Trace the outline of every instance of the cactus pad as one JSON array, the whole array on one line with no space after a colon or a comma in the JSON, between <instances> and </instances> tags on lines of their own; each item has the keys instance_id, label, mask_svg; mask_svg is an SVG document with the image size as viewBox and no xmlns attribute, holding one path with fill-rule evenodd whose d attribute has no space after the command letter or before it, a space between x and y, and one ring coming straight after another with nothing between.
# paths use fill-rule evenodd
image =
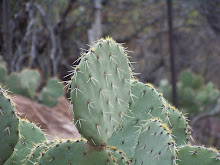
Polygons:
<instances>
[{"instance_id":1,"label":"cactus pad","mask_svg":"<svg viewBox=\"0 0 220 165\"><path fill-rule=\"evenodd\" d=\"M38 127L34 124L24 120L20 120L19 125L19 140L16 145L14 149L14 151L8 160L6 161L4 165L18 164L18 165L22 164L23 161L25 161L26 156L29 154L31 149L34 145L43 141L47 139L45 137L44 135Z\"/></svg>"},{"instance_id":2,"label":"cactus pad","mask_svg":"<svg viewBox=\"0 0 220 165\"><path fill-rule=\"evenodd\" d=\"M8 77L7 82L7 86L11 92L12 91L14 94L18 94L31 98L33 98L36 90L38 86L39 78L40 80L40 75L38 71L37 70L25 69L21 71L23 72L17 73L13 73Z\"/></svg>"},{"instance_id":3,"label":"cactus pad","mask_svg":"<svg viewBox=\"0 0 220 165\"><path fill-rule=\"evenodd\" d=\"M55 145L50 148L40 157L38 162L37 163L37 164L54 165L59 165L63 164L72 165L78 164L76 165L94 165L98 164L107 165L114 165L115 163L112 157L107 151L103 150L96 150L91 146L87 144L85 140L81 139L82 140L68 140Z\"/></svg>"},{"instance_id":4,"label":"cactus pad","mask_svg":"<svg viewBox=\"0 0 220 165\"><path fill-rule=\"evenodd\" d=\"M192 146L186 145L188 146L182 146L178 149L177 154L178 152L178 157L177 161L178 165L220 165L220 152L215 149L210 148L206 148L202 146Z\"/></svg>"},{"instance_id":5,"label":"cactus pad","mask_svg":"<svg viewBox=\"0 0 220 165\"><path fill-rule=\"evenodd\" d=\"M150 119L147 123L140 128L142 130L137 138L137 143L135 147L135 151L133 159L135 165L172 165L176 162L175 155L175 143L172 137L171 131L169 130L167 126L157 119Z\"/></svg>"},{"instance_id":6,"label":"cactus pad","mask_svg":"<svg viewBox=\"0 0 220 165\"><path fill-rule=\"evenodd\" d=\"M95 43L93 47L90 48L89 52L83 55L79 64L75 69L74 74L72 78L71 91L71 99L73 106L74 118L76 126L81 134L89 140L94 145L98 145L105 144L119 125L123 119L125 111L127 110L129 97L130 86L129 82L130 76L130 71L127 58L123 47L114 41L110 39L101 39Z\"/></svg>"},{"instance_id":7,"label":"cactus pad","mask_svg":"<svg viewBox=\"0 0 220 165\"><path fill-rule=\"evenodd\" d=\"M172 131L173 136L174 134L173 138L175 141L177 146L179 145L183 145L189 143L190 143L191 133L191 128L188 124L187 119L179 110L174 107L170 105L168 105L168 112L167 114L169 119L169 123L168 121L167 124Z\"/></svg>"},{"instance_id":8,"label":"cactus pad","mask_svg":"<svg viewBox=\"0 0 220 165\"><path fill-rule=\"evenodd\" d=\"M0 129L0 165L2 165L12 153L15 146L18 140L18 125L19 121L16 115L13 105L12 101L11 101L9 96L8 96L6 91L0 86Z\"/></svg>"},{"instance_id":9,"label":"cactus pad","mask_svg":"<svg viewBox=\"0 0 220 165\"><path fill-rule=\"evenodd\" d=\"M47 82L47 84L42 90L39 96L39 101L43 104L49 107L53 107L57 105L58 101L58 98L64 95L64 86L60 83L58 82L60 82L58 78L54 77L55 78L50 78Z\"/></svg>"},{"instance_id":10,"label":"cactus pad","mask_svg":"<svg viewBox=\"0 0 220 165\"><path fill-rule=\"evenodd\" d=\"M35 161L36 162L37 162L40 156L41 158L42 154L42 153L46 152L49 147L58 143L57 141L45 141L44 143L40 143L36 144L32 150L31 151L29 155L27 156L24 164L27 165L33 165Z\"/></svg>"},{"instance_id":11,"label":"cactus pad","mask_svg":"<svg viewBox=\"0 0 220 165\"><path fill-rule=\"evenodd\" d=\"M153 117L159 117L157 118L163 119L164 122L167 121L167 115L166 102L163 98L156 90L152 85L148 84L147 85L140 82L134 81L132 84L131 88L132 94L130 98L129 109L128 113L125 117L126 122L122 124L121 128L112 136L108 144L113 145L121 149L126 153L129 158L133 155L132 148L134 145L134 141L137 135L137 132L141 124L145 124L147 120Z\"/></svg>"}]
</instances>

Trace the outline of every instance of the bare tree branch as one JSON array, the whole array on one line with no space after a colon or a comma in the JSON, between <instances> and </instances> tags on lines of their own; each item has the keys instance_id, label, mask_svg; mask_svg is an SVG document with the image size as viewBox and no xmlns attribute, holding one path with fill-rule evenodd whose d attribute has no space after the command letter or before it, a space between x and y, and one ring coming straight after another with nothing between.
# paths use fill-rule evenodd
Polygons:
<instances>
[{"instance_id":1,"label":"bare tree branch","mask_svg":"<svg viewBox=\"0 0 220 165\"><path fill-rule=\"evenodd\" d=\"M199 115L198 115L192 119L191 124L193 126L197 123L199 122L197 121L210 117L215 117L219 115L220 115L220 101L219 99L217 106L213 109L215 110L213 110L209 113L202 113Z\"/></svg>"}]
</instances>

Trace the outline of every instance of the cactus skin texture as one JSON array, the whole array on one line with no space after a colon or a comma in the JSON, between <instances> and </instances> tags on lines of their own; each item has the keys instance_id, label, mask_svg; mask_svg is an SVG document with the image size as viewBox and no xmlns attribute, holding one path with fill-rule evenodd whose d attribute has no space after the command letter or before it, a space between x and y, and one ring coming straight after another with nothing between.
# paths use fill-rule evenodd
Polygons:
<instances>
[{"instance_id":1,"label":"cactus skin texture","mask_svg":"<svg viewBox=\"0 0 220 165\"><path fill-rule=\"evenodd\" d=\"M135 153L133 158L134 164L135 165L149 165L147 164L154 165L171 165L175 164L176 161L175 156L175 142L171 136L171 132L166 124L162 123L159 119L150 119L147 123L140 128L140 132L138 137L137 138L137 143L135 147Z\"/></svg>"},{"instance_id":2,"label":"cactus skin texture","mask_svg":"<svg viewBox=\"0 0 220 165\"><path fill-rule=\"evenodd\" d=\"M117 128L121 122L127 109L128 105L130 86L129 82L130 80L130 71L127 58L125 52L124 48L111 39L108 38L99 40L90 48L89 52L82 56L79 65L75 69L75 73L72 78L71 93L71 100L73 104L74 119L76 123L76 126L80 133L86 138L94 145L106 144L108 140Z\"/></svg>"},{"instance_id":3,"label":"cactus skin texture","mask_svg":"<svg viewBox=\"0 0 220 165\"><path fill-rule=\"evenodd\" d=\"M106 165L115 165L115 158L110 154L106 151L101 149L96 148L92 148L84 139L81 139L77 140L68 140L64 142L54 145L50 148L40 157L38 162L36 162L36 164L49 165L59 165L63 164L76 165Z\"/></svg>"},{"instance_id":4,"label":"cactus skin texture","mask_svg":"<svg viewBox=\"0 0 220 165\"><path fill-rule=\"evenodd\" d=\"M60 142L58 141L46 141L43 143L39 143L34 146L29 154L25 159L26 159L24 163L26 165L33 165L35 161L36 162L37 162L40 156L41 157L43 152L44 154L48 149L54 145L58 144Z\"/></svg>"},{"instance_id":5,"label":"cactus skin texture","mask_svg":"<svg viewBox=\"0 0 220 165\"><path fill-rule=\"evenodd\" d=\"M121 128L119 128L118 132L111 137L108 143L109 145L113 145L123 150L130 158L133 154L133 150L132 150L138 129L142 125L140 124L145 124L148 119L155 117L159 118L170 127L169 128L173 130L173 133L177 140L178 145L187 143L189 140L188 125L186 119L177 109L173 110L170 107L161 94L157 92L157 90L150 84L144 84L140 82L134 81L133 80L131 89L132 93L130 100L130 105L128 114L130 117L127 116L125 120L126 122L122 124Z\"/></svg>"},{"instance_id":6,"label":"cactus skin texture","mask_svg":"<svg viewBox=\"0 0 220 165\"><path fill-rule=\"evenodd\" d=\"M169 120L166 124L168 125L168 126L172 131L173 139L174 139L177 146L183 145L185 144L189 144L191 139L191 128L188 123L187 118L176 108L174 106L168 105L168 113L167 113Z\"/></svg>"},{"instance_id":7,"label":"cactus skin texture","mask_svg":"<svg viewBox=\"0 0 220 165\"><path fill-rule=\"evenodd\" d=\"M6 91L0 86L0 165L2 165L12 153L15 146L18 140L18 127L19 121L16 115L14 108L13 102L11 101L9 96L8 96Z\"/></svg>"},{"instance_id":8,"label":"cactus skin texture","mask_svg":"<svg viewBox=\"0 0 220 165\"><path fill-rule=\"evenodd\" d=\"M7 86L11 92L15 94L19 94L25 96L29 98L34 98L34 95L36 90L38 86L39 78L40 80L40 75L38 71L36 70L27 69L23 69L20 73L13 73L10 75L9 76L7 80Z\"/></svg>"},{"instance_id":9,"label":"cactus skin texture","mask_svg":"<svg viewBox=\"0 0 220 165\"><path fill-rule=\"evenodd\" d=\"M178 165L220 165L220 152L213 148L206 148L202 146L193 146L185 145L187 146L182 146L178 148L177 155L178 153L178 157L177 161Z\"/></svg>"},{"instance_id":10,"label":"cactus skin texture","mask_svg":"<svg viewBox=\"0 0 220 165\"><path fill-rule=\"evenodd\" d=\"M4 164L5 165L11 165L15 164L18 165L22 165L26 157L30 152L31 149L34 145L43 141L47 139L46 138L45 136L38 127L34 124L24 120L20 120L19 125L19 139L14 149L14 151L9 158Z\"/></svg>"},{"instance_id":11,"label":"cactus skin texture","mask_svg":"<svg viewBox=\"0 0 220 165\"><path fill-rule=\"evenodd\" d=\"M117 165L123 165L128 164L126 165L131 165L131 160L130 160L127 158L125 153L121 150L120 150L113 146L107 146L107 151L109 151L111 155L113 155L115 157Z\"/></svg>"},{"instance_id":12,"label":"cactus skin texture","mask_svg":"<svg viewBox=\"0 0 220 165\"><path fill-rule=\"evenodd\" d=\"M46 85L42 90L40 94L38 99L40 103L41 103L49 107L52 107L56 106L58 102L58 98L64 95L64 87L60 82L59 84L60 80L58 78L54 77L48 80Z\"/></svg>"}]
</instances>

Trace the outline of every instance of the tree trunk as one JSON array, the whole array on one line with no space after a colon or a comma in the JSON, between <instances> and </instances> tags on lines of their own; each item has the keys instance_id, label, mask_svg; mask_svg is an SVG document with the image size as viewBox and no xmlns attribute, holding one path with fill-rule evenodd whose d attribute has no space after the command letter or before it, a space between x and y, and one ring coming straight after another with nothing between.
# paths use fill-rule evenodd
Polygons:
<instances>
[{"instance_id":1,"label":"tree trunk","mask_svg":"<svg viewBox=\"0 0 220 165\"><path fill-rule=\"evenodd\" d=\"M11 65L13 51L12 48L12 35L10 23L10 0L3 0L3 36L4 34L3 43L4 43L3 48L3 56L7 63L9 69L12 67L10 67ZM10 73L10 70L9 71Z\"/></svg>"},{"instance_id":2,"label":"tree trunk","mask_svg":"<svg viewBox=\"0 0 220 165\"><path fill-rule=\"evenodd\" d=\"M167 8L168 20L169 36L169 43L170 59L170 64L171 74L172 94L173 102L174 106L178 107L177 103L177 99L176 82L176 76L175 59L174 51L173 34L173 27L172 18L173 20L172 15L173 17L172 10L172 0L167 0Z\"/></svg>"},{"instance_id":3,"label":"tree trunk","mask_svg":"<svg viewBox=\"0 0 220 165\"><path fill-rule=\"evenodd\" d=\"M94 22L92 24L91 29L88 30L88 39L90 44L98 39L102 37L102 23L101 25L102 19L102 13L101 9L102 5L101 4L101 0L94 0L94 6L95 10L94 17Z\"/></svg>"}]
</instances>

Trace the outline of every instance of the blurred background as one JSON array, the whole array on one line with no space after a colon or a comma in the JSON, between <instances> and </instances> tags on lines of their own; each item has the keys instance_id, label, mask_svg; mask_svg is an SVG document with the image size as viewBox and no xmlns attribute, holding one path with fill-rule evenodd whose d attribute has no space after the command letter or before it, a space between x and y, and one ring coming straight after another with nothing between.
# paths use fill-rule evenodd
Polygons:
<instances>
[{"instance_id":1,"label":"blurred background","mask_svg":"<svg viewBox=\"0 0 220 165\"><path fill-rule=\"evenodd\" d=\"M0 84L13 93L13 97L21 116L39 124L42 128L47 130L50 137L80 137L77 131L73 126L71 114L71 105L67 99L69 95L61 81L68 81L71 77L65 77L72 68L74 62L80 55L88 49L90 44L99 38L109 36L126 47L133 63L134 71L138 79L145 83L149 82L155 85L159 91L163 93L165 98L171 103L176 100L175 104L183 113L188 115L193 130L192 134L196 144L203 144L220 149L220 33L220 0L173 0L171 4L163 0L0 0L0 28ZM176 89L177 95L173 98L172 89Z\"/></svg>"}]
</instances>

